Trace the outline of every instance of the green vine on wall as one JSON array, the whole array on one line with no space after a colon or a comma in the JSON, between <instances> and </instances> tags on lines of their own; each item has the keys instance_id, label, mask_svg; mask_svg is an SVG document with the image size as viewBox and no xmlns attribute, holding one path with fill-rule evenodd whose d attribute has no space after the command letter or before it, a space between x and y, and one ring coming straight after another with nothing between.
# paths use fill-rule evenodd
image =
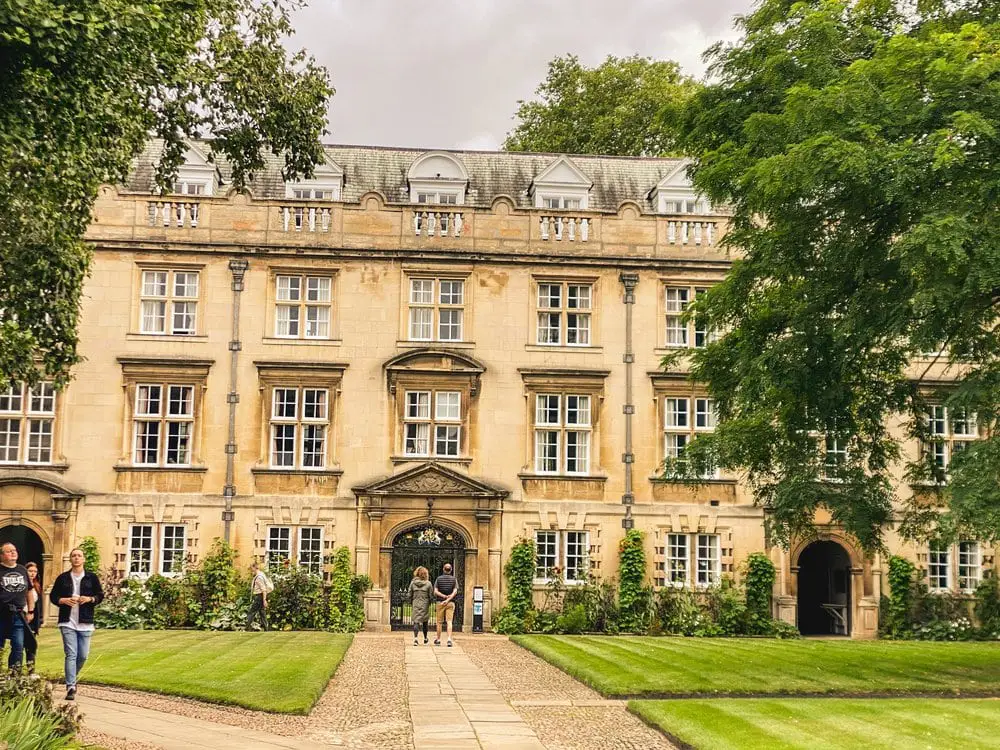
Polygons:
<instances>
[{"instance_id":1,"label":"green vine on wall","mask_svg":"<svg viewBox=\"0 0 1000 750\"><path fill-rule=\"evenodd\" d=\"M758 552L749 555L746 560L744 582L746 606L746 634L757 635L770 634L773 630L772 608L771 604L773 589L776 578L776 570L774 564L766 554Z\"/></svg>"},{"instance_id":2,"label":"green vine on wall","mask_svg":"<svg viewBox=\"0 0 1000 750\"><path fill-rule=\"evenodd\" d=\"M884 632L891 637L899 637L905 635L910 629L910 623L914 602L914 581L915 565L910 561L902 557L893 555L888 560L888 576L890 591L886 620L883 626Z\"/></svg>"},{"instance_id":3,"label":"green vine on wall","mask_svg":"<svg viewBox=\"0 0 1000 750\"><path fill-rule=\"evenodd\" d=\"M522 633L530 629L526 621L534 615L533 594L533 586L535 571L535 546L533 540L523 538L516 541L511 550L510 555L504 567L504 575L507 583L506 594L506 606L497 612L493 624L494 630L499 633L511 634Z\"/></svg>"},{"instance_id":4,"label":"green vine on wall","mask_svg":"<svg viewBox=\"0 0 1000 750\"><path fill-rule=\"evenodd\" d=\"M100 572L100 556L98 544L96 540L93 536L85 536L79 544L79 549L84 552L85 560L85 570L97 573Z\"/></svg>"},{"instance_id":5,"label":"green vine on wall","mask_svg":"<svg viewBox=\"0 0 1000 750\"><path fill-rule=\"evenodd\" d=\"M633 529L627 532L619 545L619 605L621 628L628 631L637 632L645 629L649 605L649 590L645 587L646 573L646 558L644 546L644 537L643 532Z\"/></svg>"}]
</instances>

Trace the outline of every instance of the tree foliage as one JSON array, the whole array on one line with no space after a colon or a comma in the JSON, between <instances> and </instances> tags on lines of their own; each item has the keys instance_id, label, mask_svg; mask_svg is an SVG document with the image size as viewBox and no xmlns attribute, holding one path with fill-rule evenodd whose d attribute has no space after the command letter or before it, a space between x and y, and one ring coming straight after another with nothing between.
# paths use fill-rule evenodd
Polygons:
<instances>
[{"instance_id":1,"label":"tree foliage","mask_svg":"<svg viewBox=\"0 0 1000 750\"><path fill-rule=\"evenodd\" d=\"M77 321L81 291L91 256L83 238L100 183L123 181L130 165L152 135L165 142L157 183L167 186L184 155L184 138L212 136L212 153L230 162L236 188L262 167L267 150L284 156L286 175L308 174L321 157L319 139L325 124L326 101L332 93L325 71L302 53L290 57L281 43L292 31L288 14L301 0L186 0L169 4L147 0L0 0L0 388L10 379L35 382L41 374L62 383L77 358Z\"/></svg>"},{"instance_id":2,"label":"tree foliage","mask_svg":"<svg viewBox=\"0 0 1000 750\"><path fill-rule=\"evenodd\" d=\"M706 383L719 408L721 425L712 438L696 440L686 456L692 472L709 461L744 472L757 500L766 507L774 540L810 530L821 507L869 549L882 546L884 526L895 517L893 490L892 473L905 466L907 480L919 488L906 510L906 535L969 533L990 540L1000 536L1000 437L996 436L1000 389L1000 338L997 334L1000 271L1000 5L986 1L766 0L740 21L742 40L710 50L712 84L693 96L678 122L684 149L695 157L694 182L715 204L730 204L734 213L726 244L739 249L729 277L692 306L691 312L727 335L692 358L692 376ZM978 413L980 428L994 436L955 456L947 479L930 456L913 450L914 439L932 440L924 417L929 398ZM824 467L823 436L837 437L847 448L846 457ZM919 361L921 353L941 350L935 362Z\"/></svg>"},{"instance_id":3,"label":"tree foliage","mask_svg":"<svg viewBox=\"0 0 1000 750\"><path fill-rule=\"evenodd\" d=\"M505 150L588 154L658 156L670 154L675 148L675 135L670 121L659 116L665 107L677 104L689 97L697 86L692 79L682 75L676 63L635 56L624 58L609 57L596 68L586 68L574 54L554 58L549 64L547 77L536 90L537 101L519 101L515 117L517 125L507 136L504 145Z\"/></svg>"}]
</instances>

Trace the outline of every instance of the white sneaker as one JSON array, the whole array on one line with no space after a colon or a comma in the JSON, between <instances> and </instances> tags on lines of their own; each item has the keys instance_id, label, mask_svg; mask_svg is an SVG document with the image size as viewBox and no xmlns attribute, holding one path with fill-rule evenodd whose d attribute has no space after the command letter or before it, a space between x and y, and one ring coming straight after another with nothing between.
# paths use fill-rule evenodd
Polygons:
<instances>
[{"instance_id":1,"label":"white sneaker","mask_svg":"<svg viewBox=\"0 0 1000 750\"><path fill-rule=\"evenodd\" d=\"M452 640L449 639L447 642L447 647L452 647L453 645Z\"/></svg>"}]
</instances>

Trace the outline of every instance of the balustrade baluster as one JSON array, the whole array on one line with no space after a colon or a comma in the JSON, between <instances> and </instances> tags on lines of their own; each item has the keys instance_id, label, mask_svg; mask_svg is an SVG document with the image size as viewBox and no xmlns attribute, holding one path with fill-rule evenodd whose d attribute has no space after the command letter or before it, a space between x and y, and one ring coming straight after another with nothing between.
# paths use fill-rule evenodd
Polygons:
<instances>
[{"instance_id":1,"label":"balustrade baluster","mask_svg":"<svg viewBox=\"0 0 1000 750\"><path fill-rule=\"evenodd\" d=\"M707 245L714 245L714 234L715 222L706 222L707 240Z\"/></svg>"},{"instance_id":2,"label":"balustrade baluster","mask_svg":"<svg viewBox=\"0 0 1000 750\"><path fill-rule=\"evenodd\" d=\"M321 232L328 232L329 228L331 212L330 208L322 208L321 211Z\"/></svg>"},{"instance_id":3,"label":"balustrade baluster","mask_svg":"<svg viewBox=\"0 0 1000 750\"><path fill-rule=\"evenodd\" d=\"M589 221L586 217L581 220L581 231L580 233L581 241L585 242L588 241L589 235Z\"/></svg>"},{"instance_id":4,"label":"balustrade baluster","mask_svg":"<svg viewBox=\"0 0 1000 750\"><path fill-rule=\"evenodd\" d=\"M191 203L190 206L190 224L192 228L196 228L198 225L198 221L200 206L200 204L196 203Z\"/></svg>"},{"instance_id":5,"label":"balustrade baluster","mask_svg":"<svg viewBox=\"0 0 1000 750\"><path fill-rule=\"evenodd\" d=\"M554 220L556 224L555 239L560 242L563 238L563 221L562 217L558 217Z\"/></svg>"},{"instance_id":6,"label":"balustrade baluster","mask_svg":"<svg viewBox=\"0 0 1000 750\"><path fill-rule=\"evenodd\" d=\"M549 218L544 216L540 218L540 224L541 240L549 240Z\"/></svg>"},{"instance_id":7,"label":"balustrade baluster","mask_svg":"<svg viewBox=\"0 0 1000 750\"><path fill-rule=\"evenodd\" d=\"M455 223L453 229L453 236L457 237L461 236L461 234L463 227L463 215L460 213L455 213Z\"/></svg>"},{"instance_id":8,"label":"balustrade baluster","mask_svg":"<svg viewBox=\"0 0 1000 750\"><path fill-rule=\"evenodd\" d=\"M309 232L316 232L316 211L315 207L310 207L309 210L308 218Z\"/></svg>"},{"instance_id":9,"label":"balustrade baluster","mask_svg":"<svg viewBox=\"0 0 1000 750\"><path fill-rule=\"evenodd\" d=\"M689 222L685 221L681 223L681 244L688 244L689 240Z\"/></svg>"},{"instance_id":10,"label":"balustrade baluster","mask_svg":"<svg viewBox=\"0 0 1000 750\"><path fill-rule=\"evenodd\" d=\"M702 222L694 222L694 244L701 245L702 241Z\"/></svg>"},{"instance_id":11,"label":"balustrade baluster","mask_svg":"<svg viewBox=\"0 0 1000 750\"><path fill-rule=\"evenodd\" d=\"M569 240L574 242L576 239L576 219L574 218L567 219Z\"/></svg>"}]
</instances>

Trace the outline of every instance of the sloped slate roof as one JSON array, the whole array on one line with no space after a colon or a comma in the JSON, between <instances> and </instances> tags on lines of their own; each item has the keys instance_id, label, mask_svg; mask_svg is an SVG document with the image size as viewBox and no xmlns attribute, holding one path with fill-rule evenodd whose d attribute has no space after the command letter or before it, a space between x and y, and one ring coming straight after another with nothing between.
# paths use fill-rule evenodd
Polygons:
<instances>
[{"instance_id":1,"label":"sloped slate roof","mask_svg":"<svg viewBox=\"0 0 1000 750\"><path fill-rule=\"evenodd\" d=\"M465 199L466 205L487 207L499 196L509 196L519 208L533 205L527 193L533 180L562 155L557 154L448 150L444 151L461 160L468 171L469 181ZM326 157L344 169L345 181L342 197L345 202L357 202L367 192L378 191L391 203L409 203L407 173L412 163L427 150L386 147L324 145ZM681 163L682 159L569 155L570 160L594 183L590 195L591 210L616 211L623 201L632 200L649 209L648 193ZM285 189L281 171L283 159L271 155L264 170L254 176L250 190L255 196L265 198L285 198ZM137 160L125 188L137 192L152 192L153 168L162 146L154 141L149 144ZM222 193L226 190L231 170L221 158L218 167Z\"/></svg>"}]
</instances>

